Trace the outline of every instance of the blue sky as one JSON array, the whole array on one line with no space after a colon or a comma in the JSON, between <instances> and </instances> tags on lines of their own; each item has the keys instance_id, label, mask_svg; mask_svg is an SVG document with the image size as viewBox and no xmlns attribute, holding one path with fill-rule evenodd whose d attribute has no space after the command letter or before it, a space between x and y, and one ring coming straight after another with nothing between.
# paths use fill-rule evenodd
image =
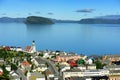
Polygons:
<instances>
[{"instance_id":1,"label":"blue sky","mask_svg":"<svg viewBox=\"0 0 120 80\"><path fill-rule=\"evenodd\" d=\"M26 17L31 15L47 17L51 18L69 20L67 19L72 20L79 20L83 18L89 18L98 16L111 15L116 15L120 14L120 0L0 0L0 17L6 17L4 16L13 17Z\"/></svg>"}]
</instances>

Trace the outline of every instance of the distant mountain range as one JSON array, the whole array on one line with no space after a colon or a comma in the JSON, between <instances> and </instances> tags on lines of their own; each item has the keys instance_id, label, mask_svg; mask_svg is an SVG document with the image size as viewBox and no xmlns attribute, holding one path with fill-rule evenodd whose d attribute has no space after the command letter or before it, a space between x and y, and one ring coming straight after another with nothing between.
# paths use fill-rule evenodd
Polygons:
<instances>
[{"instance_id":1,"label":"distant mountain range","mask_svg":"<svg viewBox=\"0 0 120 80\"><path fill-rule=\"evenodd\" d=\"M10 18L10 17L2 17L2 18L0 18L0 23L12 23L12 22L16 22L16 23L26 23L26 20L27 20L27 22L29 22L29 20L32 20L29 18L29 20L27 19L28 17L27 18ZM54 23L78 23L79 21L74 21L74 20L57 20L57 19L51 19L51 18L40 17L43 19L44 18L44 19L49 19L52 20ZM38 19L38 18L35 18ZM29 16L30 17L30 16ZM33 20L33 19L32 19ZM35 19L34 20L35 20Z\"/></svg>"},{"instance_id":2,"label":"distant mountain range","mask_svg":"<svg viewBox=\"0 0 120 80\"><path fill-rule=\"evenodd\" d=\"M25 22L26 18L14 18L6 17L2 17L1 19L0 17L0 22L3 23L13 23L11 22L21 23Z\"/></svg>"},{"instance_id":3,"label":"distant mountain range","mask_svg":"<svg viewBox=\"0 0 120 80\"><path fill-rule=\"evenodd\" d=\"M48 22L53 23L51 22L56 23L72 23L87 24L120 24L120 15L108 15L106 16L102 16L94 18L92 18L82 19L77 21L73 20L60 20L48 18L43 17L39 17L39 19L37 18L32 19L34 18L31 19L34 20L41 22L39 23L50 23ZM28 16L27 18L14 18L6 17L2 17L1 19L0 17L0 22L3 23L10 23L14 22L19 23L26 23L26 21L29 22L28 20ZM36 17L35 15L34 17ZM31 20L30 18L29 20Z\"/></svg>"},{"instance_id":4,"label":"distant mountain range","mask_svg":"<svg viewBox=\"0 0 120 80\"><path fill-rule=\"evenodd\" d=\"M86 19L83 19L78 22L81 24L120 24L120 19L109 19L97 18L90 18Z\"/></svg>"}]
</instances>

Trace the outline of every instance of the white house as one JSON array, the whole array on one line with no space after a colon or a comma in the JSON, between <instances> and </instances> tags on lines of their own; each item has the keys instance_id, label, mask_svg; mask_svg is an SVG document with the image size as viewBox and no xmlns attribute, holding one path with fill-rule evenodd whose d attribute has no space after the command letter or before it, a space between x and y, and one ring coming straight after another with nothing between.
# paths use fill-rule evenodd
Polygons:
<instances>
[{"instance_id":1,"label":"white house","mask_svg":"<svg viewBox=\"0 0 120 80\"><path fill-rule=\"evenodd\" d=\"M7 71L11 71L11 66L9 65L7 65L6 68Z\"/></svg>"},{"instance_id":2,"label":"white house","mask_svg":"<svg viewBox=\"0 0 120 80\"><path fill-rule=\"evenodd\" d=\"M87 65L87 70L96 70L96 65L94 64L91 64Z\"/></svg>"},{"instance_id":3,"label":"white house","mask_svg":"<svg viewBox=\"0 0 120 80\"><path fill-rule=\"evenodd\" d=\"M12 80L20 80L20 76L16 73L13 71L11 71L10 74L12 77L11 76Z\"/></svg>"},{"instance_id":4,"label":"white house","mask_svg":"<svg viewBox=\"0 0 120 80\"><path fill-rule=\"evenodd\" d=\"M86 66L84 65L78 65L77 68L83 71L84 70L86 70Z\"/></svg>"},{"instance_id":5,"label":"white house","mask_svg":"<svg viewBox=\"0 0 120 80\"><path fill-rule=\"evenodd\" d=\"M41 71L42 72L48 69L46 64L42 59L38 58L33 58L31 61L38 67L32 71Z\"/></svg>"},{"instance_id":6,"label":"white house","mask_svg":"<svg viewBox=\"0 0 120 80\"><path fill-rule=\"evenodd\" d=\"M30 73L28 77L30 78L27 80L34 80L32 79L37 80L45 80L45 76L42 74L38 72L32 72L34 73Z\"/></svg>"},{"instance_id":7,"label":"white house","mask_svg":"<svg viewBox=\"0 0 120 80\"><path fill-rule=\"evenodd\" d=\"M17 51L23 51L21 47L17 47L16 50Z\"/></svg>"}]
</instances>

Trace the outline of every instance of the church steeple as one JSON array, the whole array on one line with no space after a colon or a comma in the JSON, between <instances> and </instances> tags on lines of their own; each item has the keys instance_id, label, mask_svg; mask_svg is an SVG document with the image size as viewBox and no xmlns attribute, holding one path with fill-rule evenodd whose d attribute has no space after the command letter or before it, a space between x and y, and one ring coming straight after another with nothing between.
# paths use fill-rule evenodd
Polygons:
<instances>
[{"instance_id":1,"label":"church steeple","mask_svg":"<svg viewBox=\"0 0 120 80\"><path fill-rule=\"evenodd\" d=\"M32 43L33 53L37 51L36 50L35 41L33 39Z\"/></svg>"}]
</instances>

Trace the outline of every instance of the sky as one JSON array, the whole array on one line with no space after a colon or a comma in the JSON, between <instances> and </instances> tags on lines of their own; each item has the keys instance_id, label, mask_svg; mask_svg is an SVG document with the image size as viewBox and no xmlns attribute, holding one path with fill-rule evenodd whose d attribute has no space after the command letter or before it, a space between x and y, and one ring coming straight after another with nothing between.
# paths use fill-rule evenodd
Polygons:
<instances>
[{"instance_id":1,"label":"sky","mask_svg":"<svg viewBox=\"0 0 120 80\"><path fill-rule=\"evenodd\" d=\"M79 20L85 18L91 18L99 16L112 15L119 15L120 13L120 0L0 0L0 17L14 17L12 18L20 17L35 16L39 16L51 18L57 19L68 20Z\"/></svg>"}]
</instances>

